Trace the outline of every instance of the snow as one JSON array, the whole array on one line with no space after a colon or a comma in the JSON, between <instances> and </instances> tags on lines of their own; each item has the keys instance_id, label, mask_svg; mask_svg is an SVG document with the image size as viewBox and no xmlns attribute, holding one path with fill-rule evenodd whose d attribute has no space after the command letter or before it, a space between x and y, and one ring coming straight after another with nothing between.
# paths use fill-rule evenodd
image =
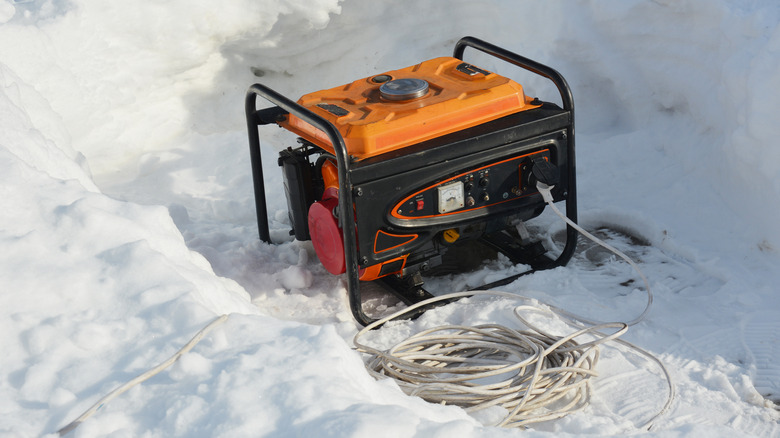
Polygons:
<instances>
[{"instance_id":1,"label":"snow","mask_svg":"<svg viewBox=\"0 0 780 438\"><path fill-rule=\"evenodd\" d=\"M572 85L577 109L577 152L581 224L636 257L654 287L655 304L647 320L631 328L625 338L656 354L670 370L678 390L674 403L648 436L780 436L780 293L780 220L780 154L777 119L780 97L780 6L769 0L623 0L552 2L496 0L435 2L334 0L137 1L120 3L95 0L0 0L0 241L0 375L0 436L51 436L112 389L168 358L217 315L231 313L231 317L170 368L107 404L73 432L72 436L433 436L621 436L632 432L664 402L663 378L649 362L622 348L604 348L590 406L582 412L523 431L487 427L457 407L431 404L403 394L393 382L371 379L350 343L358 328L349 313L344 282L321 268L309 242L292 241L275 153L293 140L272 127L262 132L273 245L258 242L243 113L243 95L248 86L259 81L292 97L450 53L459 36L473 35L557 68ZM522 278L504 289L599 319L630 320L643 309L644 293L624 284L633 277L629 267L584 243L569 266ZM443 323L511 322L508 302L461 301L372 334L379 345ZM497 260L478 272L431 281L432 290L459 290L517 272L507 260ZM519 80L531 94L554 100L555 91L544 81L467 50L473 63ZM535 229L553 242L563 226L546 215ZM373 294L369 303L377 310L393 309L394 300Z\"/></svg>"}]
</instances>

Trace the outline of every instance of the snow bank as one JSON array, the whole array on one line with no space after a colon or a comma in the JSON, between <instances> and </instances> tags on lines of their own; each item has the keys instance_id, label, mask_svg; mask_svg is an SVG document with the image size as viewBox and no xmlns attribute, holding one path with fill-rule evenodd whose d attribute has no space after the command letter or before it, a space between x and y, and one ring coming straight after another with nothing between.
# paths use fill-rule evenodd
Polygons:
<instances>
[{"instance_id":1,"label":"snow bank","mask_svg":"<svg viewBox=\"0 0 780 438\"><path fill-rule=\"evenodd\" d=\"M179 1L163 5L154 1L137 1L125 6L98 1L60 2L34 2L17 5L17 14L4 29L6 41L16 40L17 44L3 44L2 58L12 60L9 65L46 96L78 142L78 149L88 156L98 179L108 172L114 178L123 171L129 160L136 160L146 151L166 149L193 130L209 130L198 123L188 120L188 115L199 103L198 96L213 92L214 79L225 66L226 58L222 52L237 40L251 42L255 47L270 43L266 37L282 15L297 17L296 25L320 28L328 22L329 14L340 11L336 0L324 0L317 2L238 1L216 6L213 2ZM231 129L240 126L240 105L209 102L205 112L211 116L227 110L231 117L222 117L214 123L230 120ZM245 83L226 84L229 89L245 89ZM24 61L29 53L35 53L35 62Z\"/></svg>"},{"instance_id":2,"label":"snow bank","mask_svg":"<svg viewBox=\"0 0 780 438\"><path fill-rule=\"evenodd\" d=\"M259 80L292 97L450 52L457 37L472 34L557 68L571 82L577 104L579 181L583 221L640 260L656 290L656 307L648 321L629 332L631 340L662 356L678 383L679 397L655 436L777 435L777 414L768 398L777 400L777 271L780 225L774 219L780 204L780 153L775 146L780 70L780 9L769 1L662 1L618 0L557 3L458 0L442 3L315 0L206 2L141 0L121 4L96 0L0 2L0 189L5 202L0 214L0 327L4 332L0 362L0 436L32 436L53 433L114 387L168 357L217 314L232 313L230 319L170 369L115 400L77 430L74 436L499 436L573 434L624 435L650 414L663 394L658 378L622 351L605 351L603 376L589 410L530 431L504 431L482 426L458 408L431 405L403 394L391 382L370 379L348 341L357 329L348 312L342 280L323 271L309 243L291 241L274 154L291 140L270 128L263 136L274 246L257 242L242 106L245 88ZM584 246L569 267L522 278L507 289L599 317L631 319L644 300L621 265ZM507 306L463 304L444 308L382 334L385 340L440 323L506 321ZM535 96L555 96L548 83L473 52L466 52L479 65L519 79ZM431 282L447 290L501 277L517 269L503 259L478 272ZM394 306L393 300L371 295L369 305L378 310ZM551 242L560 227L545 222Z\"/></svg>"},{"instance_id":3,"label":"snow bank","mask_svg":"<svg viewBox=\"0 0 780 438\"><path fill-rule=\"evenodd\" d=\"M15 394L3 397L2 428L14 435L30 436L53 430L54 423L46 424L36 412L50 411L56 422L78 399L78 392L96 383L102 388L124 377L121 369L143 366L167 351L169 340L209 319L214 312L259 313L249 304L246 292L230 280L216 277L203 257L189 250L164 207L145 207L117 201L100 194L78 163L78 156L67 147L47 139L31 120L25 107L42 116L43 99L3 67L3 92L0 96L0 167L3 176L2 189L5 205L0 216L2 286L0 323L4 332L16 334L5 338L0 368L4 370L3 392ZM47 121L56 128L58 119L50 109ZM117 370L108 363L124 364Z\"/></svg>"},{"instance_id":4,"label":"snow bank","mask_svg":"<svg viewBox=\"0 0 780 438\"><path fill-rule=\"evenodd\" d=\"M588 133L606 129L612 124L617 130L631 132L619 140L623 147L635 151L639 145L647 144L663 154L648 162L640 184L661 195L678 198L663 202L671 208L677 202L690 220L711 221L754 247L776 248L780 242L780 227L775 219L780 203L780 158L777 146L776 103L780 80L780 27L780 9L768 2L707 2L687 0L670 2L611 2L568 15L564 19L576 35L592 33L586 44L565 36L560 39L556 53L570 65L576 63L577 72L572 76L579 99L581 127ZM703 200L722 212L717 219L697 214L689 207L702 201L702 192L711 192L717 197ZM580 154L587 158L595 142ZM589 167L583 167L581 172L587 182ZM664 171L669 167L675 167L673 175ZM686 188L674 189L683 180ZM622 190L624 181L616 181Z\"/></svg>"}]
</instances>

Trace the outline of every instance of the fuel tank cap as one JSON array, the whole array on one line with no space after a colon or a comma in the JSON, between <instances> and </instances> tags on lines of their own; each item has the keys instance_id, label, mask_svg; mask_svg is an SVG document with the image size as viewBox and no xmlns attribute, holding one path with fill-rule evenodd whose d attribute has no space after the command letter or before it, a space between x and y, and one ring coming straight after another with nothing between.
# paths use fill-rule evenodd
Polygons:
<instances>
[{"instance_id":1,"label":"fuel tank cap","mask_svg":"<svg viewBox=\"0 0 780 438\"><path fill-rule=\"evenodd\" d=\"M380 86L380 93L382 98L392 101L396 101L409 100L419 98L425 95L429 88L428 82L424 80L415 78L404 78L392 80L384 83Z\"/></svg>"}]
</instances>

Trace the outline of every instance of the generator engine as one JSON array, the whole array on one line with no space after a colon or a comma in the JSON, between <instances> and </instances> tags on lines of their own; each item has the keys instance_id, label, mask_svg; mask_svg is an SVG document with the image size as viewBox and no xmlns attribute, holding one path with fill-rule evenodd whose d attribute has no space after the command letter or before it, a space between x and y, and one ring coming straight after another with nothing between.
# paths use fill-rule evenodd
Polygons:
<instances>
[{"instance_id":1,"label":"generator engine","mask_svg":"<svg viewBox=\"0 0 780 438\"><path fill-rule=\"evenodd\" d=\"M449 258L468 258L477 246L505 254L512 262L531 266L526 273L566 264L574 252L577 232L569 226L565 245L554 257L526 231L525 223L543 212L545 204L536 187L538 180L552 187L554 202L565 201L567 216L575 222L577 218L574 154L574 109L570 89L561 75L551 68L478 39L466 36L457 43L453 56L427 60L412 66L371 76L337 87L307 94L294 101L259 83L252 86L247 94L246 109L260 239L270 241L257 125L275 124L298 135L300 144L281 151L277 162L282 169L292 235L300 241L311 240L321 264L333 275L346 275L351 311L362 325L372 321L362 310L360 282L379 281L409 304L431 297L423 287L424 276L437 270ZM560 93L561 105L526 96L522 86L513 80L464 61L462 56L468 46L553 81ZM274 104L271 108L256 110L257 95ZM512 282L519 275L476 288L485 289Z\"/></svg>"}]
</instances>

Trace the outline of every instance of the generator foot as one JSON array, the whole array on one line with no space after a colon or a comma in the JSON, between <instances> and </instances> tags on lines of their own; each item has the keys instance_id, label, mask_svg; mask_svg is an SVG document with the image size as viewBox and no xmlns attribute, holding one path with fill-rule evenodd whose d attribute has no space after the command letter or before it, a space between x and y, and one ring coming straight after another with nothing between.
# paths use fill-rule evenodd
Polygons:
<instances>
[{"instance_id":1,"label":"generator foot","mask_svg":"<svg viewBox=\"0 0 780 438\"><path fill-rule=\"evenodd\" d=\"M388 290L394 294L407 305L409 305L435 297L423 288L423 279L419 272L405 277L400 277L396 275L390 275L376 280L384 285Z\"/></svg>"}]
</instances>

